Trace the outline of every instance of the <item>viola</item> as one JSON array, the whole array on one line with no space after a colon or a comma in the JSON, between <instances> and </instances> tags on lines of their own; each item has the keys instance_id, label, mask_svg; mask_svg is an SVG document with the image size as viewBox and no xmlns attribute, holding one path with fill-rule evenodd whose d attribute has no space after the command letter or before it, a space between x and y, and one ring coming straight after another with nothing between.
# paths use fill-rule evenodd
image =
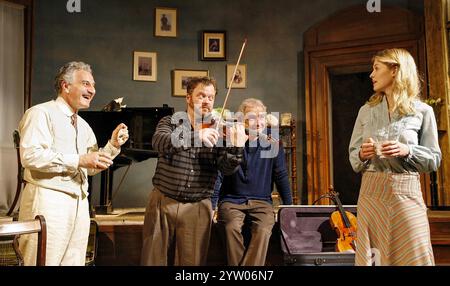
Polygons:
<instances>
[{"instance_id":1,"label":"viola","mask_svg":"<svg viewBox=\"0 0 450 286\"><path fill-rule=\"evenodd\" d=\"M338 208L338 210L332 213L330 219L330 223L332 227L336 232L338 236L335 247L336 252L355 251L356 249L356 242L357 238L356 234L357 226L357 221L356 216L349 212L344 210L341 202L339 198L339 194L330 188L330 196L334 201Z\"/></svg>"}]
</instances>

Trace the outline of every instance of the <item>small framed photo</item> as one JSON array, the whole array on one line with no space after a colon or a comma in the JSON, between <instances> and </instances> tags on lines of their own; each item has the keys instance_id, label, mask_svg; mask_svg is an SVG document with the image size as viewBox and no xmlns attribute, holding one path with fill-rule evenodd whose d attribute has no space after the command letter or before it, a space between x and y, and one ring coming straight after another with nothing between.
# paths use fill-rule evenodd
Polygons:
<instances>
[{"instance_id":1,"label":"small framed photo","mask_svg":"<svg viewBox=\"0 0 450 286\"><path fill-rule=\"evenodd\" d=\"M133 76L133 80L138 81L157 81L157 54L154 52L141 52L135 51L134 54Z\"/></svg>"},{"instance_id":2,"label":"small framed photo","mask_svg":"<svg viewBox=\"0 0 450 286\"><path fill-rule=\"evenodd\" d=\"M226 31L202 31L202 47L201 51L202 55L201 60L226 60Z\"/></svg>"},{"instance_id":3,"label":"small framed photo","mask_svg":"<svg viewBox=\"0 0 450 286\"><path fill-rule=\"evenodd\" d=\"M281 126L291 126L292 117L292 113L281 113Z\"/></svg>"},{"instance_id":4,"label":"small framed photo","mask_svg":"<svg viewBox=\"0 0 450 286\"><path fill-rule=\"evenodd\" d=\"M154 25L155 29L155 36L164 37L177 37L177 8L156 7L155 10L155 21Z\"/></svg>"},{"instance_id":5,"label":"small framed photo","mask_svg":"<svg viewBox=\"0 0 450 286\"><path fill-rule=\"evenodd\" d=\"M172 84L173 91L173 95L176 96L186 96L187 94L187 84L190 78L193 77L202 77L210 75L208 70L185 70L177 69L173 71L173 86Z\"/></svg>"},{"instance_id":6,"label":"small framed photo","mask_svg":"<svg viewBox=\"0 0 450 286\"><path fill-rule=\"evenodd\" d=\"M247 74L246 69L247 65L246 64L242 64L241 66L240 64L236 70L236 73L233 80L232 87L233 88L246 88L247 84ZM226 87L229 88L233 74L236 65L232 64L228 64L226 67L226 74L227 76Z\"/></svg>"}]
</instances>

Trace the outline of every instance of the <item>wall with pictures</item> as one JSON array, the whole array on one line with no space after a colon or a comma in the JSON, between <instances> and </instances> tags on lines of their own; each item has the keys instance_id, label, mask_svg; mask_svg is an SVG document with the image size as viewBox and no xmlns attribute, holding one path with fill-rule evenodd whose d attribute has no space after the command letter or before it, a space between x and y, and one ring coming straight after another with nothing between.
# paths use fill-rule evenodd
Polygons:
<instances>
[{"instance_id":1,"label":"wall with pictures","mask_svg":"<svg viewBox=\"0 0 450 286\"><path fill-rule=\"evenodd\" d=\"M167 1L137 0L80 0L81 13L69 13L66 9L67 1L41 0L35 2L35 9L32 94L32 104L38 104L54 97L53 80L58 68L67 61L76 60L85 61L93 66L97 92L90 110L98 110L114 98L123 97L128 107L144 107L170 105L177 111L186 109L184 97L172 95L171 70L178 69L209 70L210 75L217 79L219 88L216 106L222 106L226 92L226 74L227 64L235 64L243 41L246 37L248 41L241 63L246 65L247 77L245 88L234 89L229 100L229 109L236 110L240 102L247 97L256 97L262 99L268 107L269 111L293 113L298 125L299 192L303 183L304 140L303 59L303 33L313 25L340 10L353 5L366 5L366 0L315 1L299 0L274 1L270 0L213 1L203 0L171 0ZM152 185L151 181L157 160L151 159L132 166L113 202L115 207L143 207ZM202 30L226 30L226 61L203 61L200 52ZM157 53L157 81L135 81L133 74L134 51ZM165 37L155 36L154 19L156 7L169 7L177 9L177 26L176 37ZM422 0L381 0L382 5L399 5L423 15ZM115 174L116 186L125 171L120 168ZM98 195L98 178L94 178L94 201ZM159 34L166 32L160 29Z\"/></svg>"}]
</instances>

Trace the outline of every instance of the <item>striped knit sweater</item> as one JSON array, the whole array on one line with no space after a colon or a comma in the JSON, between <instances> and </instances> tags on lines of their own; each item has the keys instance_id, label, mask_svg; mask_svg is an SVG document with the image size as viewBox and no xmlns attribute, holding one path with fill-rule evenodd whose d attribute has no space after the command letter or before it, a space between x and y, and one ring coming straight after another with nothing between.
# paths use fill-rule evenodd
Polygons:
<instances>
[{"instance_id":1,"label":"striped knit sweater","mask_svg":"<svg viewBox=\"0 0 450 286\"><path fill-rule=\"evenodd\" d=\"M194 142L195 133L191 127L188 131L191 139L189 146L177 146L173 144L172 136L178 133L174 130L180 125L173 123L172 117L177 115L167 116L161 119L152 138L152 143L153 149L159 152L157 165L153 181L153 185L163 193L173 199L184 202L193 202L202 200L208 198L213 194L215 181L219 170L225 174L232 174L237 170L242 160L243 148L229 147L230 148L220 147L211 148L203 147L192 147ZM186 115L185 120L189 120Z\"/></svg>"}]
</instances>

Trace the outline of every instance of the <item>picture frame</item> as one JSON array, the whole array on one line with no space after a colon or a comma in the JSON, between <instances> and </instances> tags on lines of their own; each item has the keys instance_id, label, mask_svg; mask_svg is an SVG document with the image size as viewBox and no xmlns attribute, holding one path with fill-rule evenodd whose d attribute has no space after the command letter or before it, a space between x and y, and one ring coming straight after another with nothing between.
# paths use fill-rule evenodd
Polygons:
<instances>
[{"instance_id":1,"label":"picture frame","mask_svg":"<svg viewBox=\"0 0 450 286\"><path fill-rule=\"evenodd\" d=\"M201 52L201 59L205 61L222 61L226 60L226 31L202 31Z\"/></svg>"},{"instance_id":2,"label":"picture frame","mask_svg":"<svg viewBox=\"0 0 450 286\"><path fill-rule=\"evenodd\" d=\"M177 37L177 8L159 7L155 8L154 31L154 35L158 37Z\"/></svg>"},{"instance_id":3,"label":"picture frame","mask_svg":"<svg viewBox=\"0 0 450 286\"><path fill-rule=\"evenodd\" d=\"M242 88L242 89L247 87L247 65L245 64L240 64L238 67L232 86L232 88ZM236 65L234 64L227 64L226 67L226 87L229 88L232 76Z\"/></svg>"},{"instance_id":4,"label":"picture frame","mask_svg":"<svg viewBox=\"0 0 450 286\"><path fill-rule=\"evenodd\" d=\"M133 55L134 60L133 61L133 80L138 81L153 81L153 82L157 81L157 52L145 52L135 51Z\"/></svg>"},{"instance_id":5,"label":"picture frame","mask_svg":"<svg viewBox=\"0 0 450 286\"><path fill-rule=\"evenodd\" d=\"M173 92L173 96L186 96L187 94L186 84L188 79L191 77L198 77L209 76L209 71L207 70L195 70L179 69L175 69L177 70L173 70L172 86Z\"/></svg>"}]
</instances>

